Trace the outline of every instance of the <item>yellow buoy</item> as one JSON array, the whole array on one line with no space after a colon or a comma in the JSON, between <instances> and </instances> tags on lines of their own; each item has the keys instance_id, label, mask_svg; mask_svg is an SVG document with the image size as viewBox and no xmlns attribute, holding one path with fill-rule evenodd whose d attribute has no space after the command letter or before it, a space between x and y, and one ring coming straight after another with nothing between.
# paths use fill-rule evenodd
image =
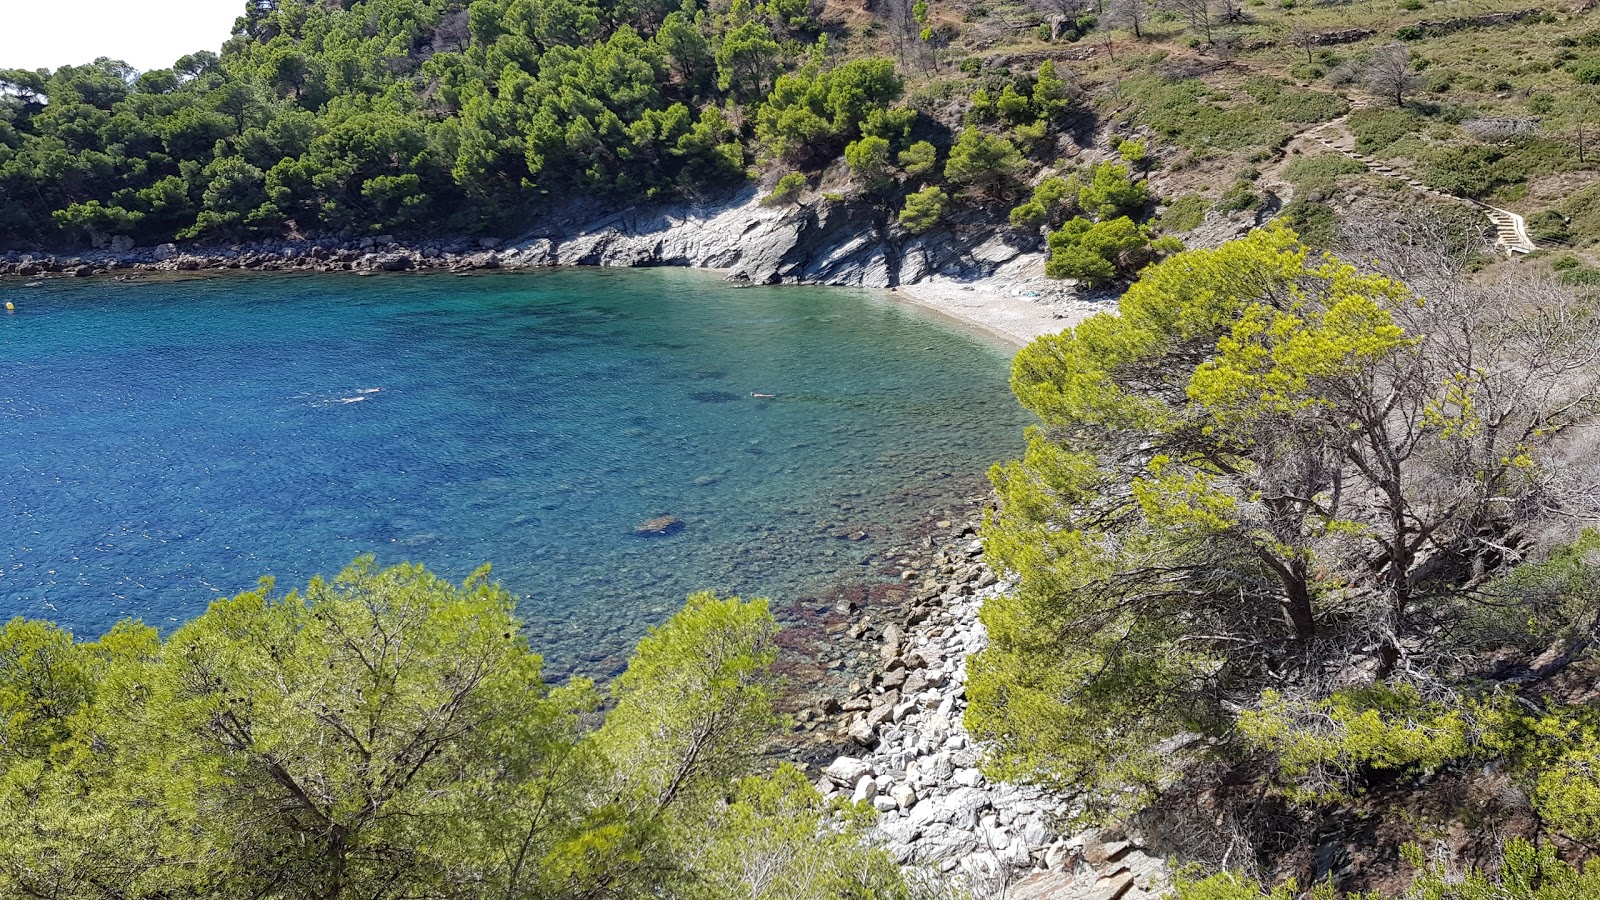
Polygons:
<instances>
[{"instance_id":1,"label":"yellow buoy","mask_svg":"<svg viewBox=\"0 0 1600 900\"><path fill-rule=\"evenodd\" d=\"M5 304L5 308L8 312L11 311L15 311L15 307L13 302L7 301Z\"/></svg>"}]
</instances>

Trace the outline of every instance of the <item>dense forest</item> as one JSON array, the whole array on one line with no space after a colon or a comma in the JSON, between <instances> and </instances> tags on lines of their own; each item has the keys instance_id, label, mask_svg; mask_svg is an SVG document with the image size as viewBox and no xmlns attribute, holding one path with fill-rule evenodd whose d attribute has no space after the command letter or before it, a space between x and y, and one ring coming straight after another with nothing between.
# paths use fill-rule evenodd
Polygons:
<instances>
[{"instance_id":1,"label":"dense forest","mask_svg":"<svg viewBox=\"0 0 1600 900\"><path fill-rule=\"evenodd\" d=\"M35 241L121 234L136 240L416 229L463 231L494 229L575 194L632 201L694 194L743 180L756 159L812 171L856 146L853 158L882 178L903 166L919 175L934 174L934 147L911 139L919 127L917 112L897 104L904 87L892 60L835 59L805 0L723 5L601 0L475 0L390 0L332 5L312 0L252 3L221 53L197 52L167 68L137 74L112 59L42 71L0 70L0 240ZM1046 105L1064 100L1064 86L1043 88Z\"/></svg>"}]
</instances>

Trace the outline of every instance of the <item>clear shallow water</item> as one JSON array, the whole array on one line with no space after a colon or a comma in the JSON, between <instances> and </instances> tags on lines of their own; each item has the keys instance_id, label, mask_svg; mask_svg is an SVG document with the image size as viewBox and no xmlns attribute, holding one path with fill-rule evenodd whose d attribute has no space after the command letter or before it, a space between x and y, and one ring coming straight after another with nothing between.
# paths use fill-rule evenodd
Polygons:
<instances>
[{"instance_id":1,"label":"clear shallow water","mask_svg":"<svg viewBox=\"0 0 1600 900\"><path fill-rule=\"evenodd\" d=\"M372 551L382 564L414 559L455 580L489 560L557 668L624 648L698 588L772 597L780 604L868 570L861 563L887 536L954 498L970 496L987 464L1017 451L1024 417L1006 389L1007 354L945 323L863 291L733 287L704 272L573 270L460 277L243 276L146 283L59 281L0 289L19 311L0 317L0 614L46 617L89 636L128 616L167 628L270 573L284 590ZM670 537L639 538L633 527L659 514L679 517L686 527ZM835 533L860 528L874 539L842 542Z\"/></svg>"}]
</instances>

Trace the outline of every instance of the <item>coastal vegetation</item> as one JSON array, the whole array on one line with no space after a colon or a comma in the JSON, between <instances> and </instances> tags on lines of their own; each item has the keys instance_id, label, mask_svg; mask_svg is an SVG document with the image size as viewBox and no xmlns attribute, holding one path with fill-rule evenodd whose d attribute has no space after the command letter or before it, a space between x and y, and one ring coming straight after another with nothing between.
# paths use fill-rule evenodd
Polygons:
<instances>
[{"instance_id":1,"label":"coastal vegetation","mask_svg":"<svg viewBox=\"0 0 1600 900\"><path fill-rule=\"evenodd\" d=\"M336 577L283 594L268 579L258 589L220 602L163 638L148 626L123 622L95 641L80 641L48 623L17 618L0 629L0 891L7 897L66 898L279 897L598 898L888 898L909 896L901 874L885 855L861 843L862 813L846 804L826 803L796 768L761 766L760 753L775 729L774 622L765 603L701 594L640 642L625 671L603 691L584 679L548 685L512 611L512 598L480 571L455 586L412 564L383 569L365 557Z\"/></svg>"},{"instance_id":2,"label":"coastal vegetation","mask_svg":"<svg viewBox=\"0 0 1600 900\"><path fill-rule=\"evenodd\" d=\"M1121 298L1118 309L1034 342L1015 357L1012 382L1020 402L1039 416L1024 457L993 469L1000 504L982 532L990 562L1021 579L1017 591L988 601L982 613L992 644L970 661L968 728L992 743L991 773L1074 793L1091 821L1154 813L1190 859L1269 869L1296 809L1323 816L1415 778L1465 777L1488 766L1515 785L1543 827L1585 846L1600 835L1600 784L1593 779L1594 708L1564 686L1590 680L1592 630L1600 612L1600 531L1579 527L1599 514L1593 426L1600 417L1600 303L1545 276L1474 281L1431 223L1416 220L1349 243L1361 267L1308 247L1278 224L1213 250L1183 251L1147 269ZM1204 879L1179 892L1184 898L1259 896L1247 878L1242 893ZM1480 896L1429 891L1425 877L1409 896ZM1509 817L1491 798L1474 815Z\"/></svg>"}]
</instances>

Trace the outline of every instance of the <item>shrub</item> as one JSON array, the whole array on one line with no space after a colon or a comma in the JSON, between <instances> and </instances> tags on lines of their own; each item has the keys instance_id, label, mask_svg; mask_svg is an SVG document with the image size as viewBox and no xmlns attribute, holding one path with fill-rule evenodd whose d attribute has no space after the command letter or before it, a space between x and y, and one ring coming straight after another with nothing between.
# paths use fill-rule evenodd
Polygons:
<instances>
[{"instance_id":1,"label":"shrub","mask_svg":"<svg viewBox=\"0 0 1600 900\"><path fill-rule=\"evenodd\" d=\"M1309 246L1319 249L1326 249L1332 246L1337 236L1338 220L1333 210L1324 204L1296 198L1283 209L1281 217L1301 238Z\"/></svg>"},{"instance_id":2,"label":"shrub","mask_svg":"<svg viewBox=\"0 0 1600 900\"><path fill-rule=\"evenodd\" d=\"M1191 231L1203 223L1206 209L1206 200L1201 194L1191 193L1182 196L1171 202L1163 211L1160 218L1160 227L1162 231L1171 233Z\"/></svg>"},{"instance_id":3,"label":"shrub","mask_svg":"<svg viewBox=\"0 0 1600 900\"><path fill-rule=\"evenodd\" d=\"M899 224L912 234L922 234L934 228L943 218L948 200L946 192L941 187L931 186L906 196L904 207L898 217Z\"/></svg>"},{"instance_id":4,"label":"shrub","mask_svg":"<svg viewBox=\"0 0 1600 900\"><path fill-rule=\"evenodd\" d=\"M861 134L861 125L874 113L900 97L903 87L891 60L879 59L857 59L828 71L821 71L816 64L779 77L770 95L754 115L756 137L772 155L804 167L835 156L842 146Z\"/></svg>"},{"instance_id":5,"label":"shrub","mask_svg":"<svg viewBox=\"0 0 1600 900\"><path fill-rule=\"evenodd\" d=\"M799 172L790 172L781 177L770 194L761 201L763 205L778 205L790 202L800 194L807 186L807 178Z\"/></svg>"},{"instance_id":6,"label":"shrub","mask_svg":"<svg viewBox=\"0 0 1600 900\"><path fill-rule=\"evenodd\" d=\"M1467 145L1442 148L1430 152L1424 162L1422 180L1430 186L1447 193L1474 198L1487 196L1500 186L1522 181L1527 175L1521 167L1506 159L1506 155L1501 149L1482 145Z\"/></svg>"},{"instance_id":7,"label":"shrub","mask_svg":"<svg viewBox=\"0 0 1600 900\"><path fill-rule=\"evenodd\" d=\"M1048 123L1042 119L1031 124L1019 124L1012 129L1012 135L1018 145L1031 154L1044 139L1048 131Z\"/></svg>"},{"instance_id":8,"label":"shrub","mask_svg":"<svg viewBox=\"0 0 1600 900\"><path fill-rule=\"evenodd\" d=\"M1124 217L1093 223L1082 217L1074 218L1049 236L1049 257L1046 264L1046 275L1053 278L1073 278L1093 284L1102 284L1125 272L1134 270L1146 262L1137 252L1149 247L1149 230Z\"/></svg>"},{"instance_id":9,"label":"shrub","mask_svg":"<svg viewBox=\"0 0 1600 900\"><path fill-rule=\"evenodd\" d=\"M1342 154L1329 153L1313 156L1307 156L1297 159L1288 166L1285 174L1290 181L1298 184L1321 180L1330 180L1340 175L1359 174L1367 171L1363 164Z\"/></svg>"},{"instance_id":10,"label":"shrub","mask_svg":"<svg viewBox=\"0 0 1600 900\"><path fill-rule=\"evenodd\" d=\"M1030 200L1012 209L1009 215L1009 223L1014 228L1026 231L1035 231L1045 224L1047 216L1045 207L1036 200Z\"/></svg>"},{"instance_id":11,"label":"shrub","mask_svg":"<svg viewBox=\"0 0 1600 900\"><path fill-rule=\"evenodd\" d=\"M999 196L1010 192L1026 166L1026 162L1013 143L1004 137L986 134L973 126L964 130L951 150L945 168L945 177L953 184L965 186L974 193L984 196Z\"/></svg>"},{"instance_id":12,"label":"shrub","mask_svg":"<svg viewBox=\"0 0 1600 900\"><path fill-rule=\"evenodd\" d=\"M1600 84L1600 57L1591 56L1579 59L1568 66L1568 70L1575 80L1581 84L1591 85Z\"/></svg>"},{"instance_id":13,"label":"shrub","mask_svg":"<svg viewBox=\"0 0 1600 900\"><path fill-rule=\"evenodd\" d=\"M1117 91L1122 98L1133 102L1135 121L1156 131L1175 143L1194 149L1212 147L1226 150L1255 146L1276 146L1289 132L1273 119L1268 110L1259 103L1233 103L1223 106L1210 102L1209 89L1201 80L1191 78L1169 81L1156 74L1140 74L1124 78L1117 84Z\"/></svg>"},{"instance_id":14,"label":"shrub","mask_svg":"<svg viewBox=\"0 0 1600 900\"><path fill-rule=\"evenodd\" d=\"M926 141L917 141L898 155L898 163L909 178L921 178L935 171L937 164L937 150L934 145Z\"/></svg>"},{"instance_id":15,"label":"shrub","mask_svg":"<svg viewBox=\"0 0 1600 900\"><path fill-rule=\"evenodd\" d=\"M1227 213L1258 209L1263 204L1263 198L1252 190L1252 185L1250 181L1241 180L1234 183L1228 190L1223 193L1215 205L1216 210Z\"/></svg>"},{"instance_id":16,"label":"shrub","mask_svg":"<svg viewBox=\"0 0 1600 900\"><path fill-rule=\"evenodd\" d=\"M1469 709L1425 700L1410 686L1379 686L1341 690L1320 701L1290 701L1271 689L1262 694L1259 709L1241 712L1238 722L1246 743L1275 757L1280 776L1290 782L1289 795L1308 800L1339 799L1364 770L1434 770L1469 753L1477 729Z\"/></svg>"},{"instance_id":17,"label":"shrub","mask_svg":"<svg viewBox=\"0 0 1600 900\"><path fill-rule=\"evenodd\" d=\"M1366 153L1373 153L1386 149L1401 139L1419 130L1423 123L1422 117L1416 113L1408 110L1375 108L1357 110L1351 113L1349 119L1350 126L1356 137L1356 149Z\"/></svg>"},{"instance_id":18,"label":"shrub","mask_svg":"<svg viewBox=\"0 0 1600 900\"><path fill-rule=\"evenodd\" d=\"M845 159L852 175L870 190L879 189L893 182L893 172L890 159L890 142L884 138L875 136L866 136L846 146Z\"/></svg>"},{"instance_id":19,"label":"shrub","mask_svg":"<svg viewBox=\"0 0 1600 900\"><path fill-rule=\"evenodd\" d=\"M1544 210L1526 219L1529 235L1536 242L1566 242L1570 237L1565 217L1555 210Z\"/></svg>"},{"instance_id":20,"label":"shrub","mask_svg":"<svg viewBox=\"0 0 1600 900\"><path fill-rule=\"evenodd\" d=\"M1138 212L1149 201L1149 192L1144 182L1133 182L1126 166L1115 163L1106 162L1096 166L1092 173L1090 182L1078 192L1078 204L1086 212L1101 219Z\"/></svg>"}]
</instances>

